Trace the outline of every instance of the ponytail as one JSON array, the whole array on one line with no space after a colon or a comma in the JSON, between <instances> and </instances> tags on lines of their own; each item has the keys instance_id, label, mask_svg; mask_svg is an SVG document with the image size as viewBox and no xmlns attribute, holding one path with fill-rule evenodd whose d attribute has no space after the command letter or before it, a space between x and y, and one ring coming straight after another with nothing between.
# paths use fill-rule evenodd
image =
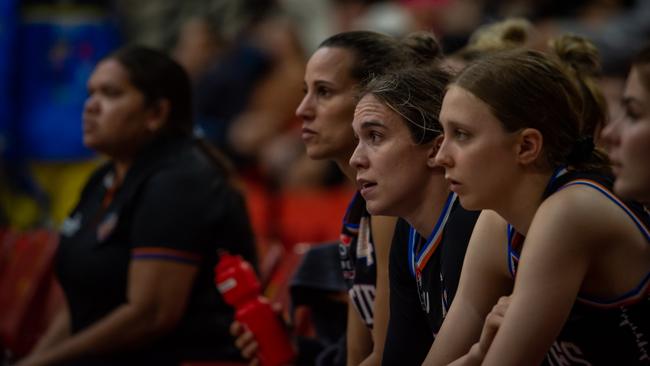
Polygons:
<instances>
[{"instance_id":1,"label":"ponytail","mask_svg":"<svg viewBox=\"0 0 650 366\"><path fill-rule=\"evenodd\" d=\"M567 157L567 162L577 169L603 170L608 169L609 161L606 154L595 146L593 139L597 139L602 129L606 124L608 119L608 110L605 98L597 83L597 78L601 77L601 67L598 49L588 39L575 35L562 35L550 41L550 48L570 76L572 76L581 97L577 107L580 112L580 121L579 136L575 142L571 151Z\"/></svg>"}]
</instances>

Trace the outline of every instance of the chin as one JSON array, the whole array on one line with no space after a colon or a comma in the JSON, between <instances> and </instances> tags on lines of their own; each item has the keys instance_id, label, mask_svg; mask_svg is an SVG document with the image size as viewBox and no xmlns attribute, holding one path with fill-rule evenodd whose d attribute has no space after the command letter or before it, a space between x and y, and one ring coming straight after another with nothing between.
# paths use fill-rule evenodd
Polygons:
<instances>
[{"instance_id":1,"label":"chin","mask_svg":"<svg viewBox=\"0 0 650 366\"><path fill-rule=\"evenodd\" d=\"M462 196L459 195L458 198L461 205L465 210L472 211L476 211L481 210L486 208L474 199L471 198L466 195Z\"/></svg>"},{"instance_id":2,"label":"chin","mask_svg":"<svg viewBox=\"0 0 650 366\"><path fill-rule=\"evenodd\" d=\"M317 146L311 146L307 145L306 148L306 154L310 159L315 160L321 160L328 159L329 155L324 151Z\"/></svg>"},{"instance_id":3,"label":"chin","mask_svg":"<svg viewBox=\"0 0 650 366\"><path fill-rule=\"evenodd\" d=\"M385 211L381 205L378 202L374 201L366 201L366 208L369 213L374 216L377 215L386 215Z\"/></svg>"}]
</instances>

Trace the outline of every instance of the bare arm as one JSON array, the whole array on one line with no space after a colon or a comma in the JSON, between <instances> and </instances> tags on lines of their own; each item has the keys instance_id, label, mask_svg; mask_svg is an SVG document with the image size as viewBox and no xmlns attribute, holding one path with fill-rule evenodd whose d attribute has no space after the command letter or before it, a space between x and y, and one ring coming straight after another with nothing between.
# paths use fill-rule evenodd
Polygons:
<instances>
[{"instance_id":1,"label":"bare arm","mask_svg":"<svg viewBox=\"0 0 650 366\"><path fill-rule=\"evenodd\" d=\"M362 320L360 315L351 302L349 302L348 309L347 338L346 336L347 348L347 366L359 365L372 351L372 336L370 331Z\"/></svg>"},{"instance_id":2,"label":"bare arm","mask_svg":"<svg viewBox=\"0 0 650 366\"><path fill-rule=\"evenodd\" d=\"M604 198L600 197L594 192L586 192L584 188L568 188L547 199L539 208L531 224L520 259L519 268L509 309L506 313L502 324L484 360L485 365L506 365L539 364L559 333L569 314L589 269L592 258L600 243L611 240L610 233L613 219L603 214Z\"/></svg>"},{"instance_id":3,"label":"bare arm","mask_svg":"<svg viewBox=\"0 0 650 366\"><path fill-rule=\"evenodd\" d=\"M485 318L501 296L510 294L512 286L512 281L506 267L507 249L506 223L499 215L492 211L483 211L479 217L470 240L465 258L457 292L449 311L423 365L446 365L468 353L470 349L479 339Z\"/></svg>"},{"instance_id":4,"label":"bare arm","mask_svg":"<svg viewBox=\"0 0 650 366\"><path fill-rule=\"evenodd\" d=\"M64 299L60 307L60 308L53 319L46 332L39 340L35 347L31 352L33 354L38 354L59 344L69 337L71 328L70 323L70 316L67 304Z\"/></svg>"},{"instance_id":5,"label":"bare arm","mask_svg":"<svg viewBox=\"0 0 650 366\"><path fill-rule=\"evenodd\" d=\"M19 364L20 366L35 365L50 365L92 354L104 354L136 347L151 341L172 329L182 317L197 270L195 266L167 261L149 260L136 260L131 262L129 269L127 296L127 302L114 310L105 317L86 329L69 337L55 346L30 356Z\"/></svg>"},{"instance_id":6,"label":"bare arm","mask_svg":"<svg viewBox=\"0 0 650 366\"><path fill-rule=\"evenodd\" d=\"M390 247L397 219L395 217L377 216L371 217L371 226L377 261L376 265L377 271L375 302L374 303L374 315L372 335L373 344L372 351L368 356L361 364L362 366L380 365L383 353L388 325L389 313L389 279L388 272Z\"/></svg>"}]
</instances>

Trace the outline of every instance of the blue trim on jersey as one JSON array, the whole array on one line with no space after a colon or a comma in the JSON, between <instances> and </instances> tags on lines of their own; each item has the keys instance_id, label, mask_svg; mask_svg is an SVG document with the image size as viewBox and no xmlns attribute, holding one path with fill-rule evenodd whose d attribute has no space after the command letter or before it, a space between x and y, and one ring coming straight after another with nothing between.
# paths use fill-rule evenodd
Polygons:
<instances>
[{"instance_id":1,"label":"blue trim on jersey","mask_svg":"<svg viewBox=\"0 0 650 366\"><path fill-rule=\"evenodd\" d=\"M414 232L415 232L409 225L409 229L408 250L408 263L411 275L415 278L415 272L413 256L414 250L414 241L415 243Z\"/></svg>"},{"instance_id":2,"label":"blue trim on jersey","mask_svg":"<svg viewBox=\"0 0 650 366\"><path fill-rule=\"evenodd\" d=\"M643 223L636 214L613 194L608 188L603 186L598 182L585 178L579 178L569 182L558 188L556 192L575 185L581 185L590 187L599 192L623 210L632 221L649 243L650 241L650 231ZM646 289L650 280L650 270L636 287L631 290L613 299L608 299L577 295L577 300L587 304L607 306L618 306L622 303L639 295ZM513 258L519 259L519 253L514 252L512 248L512 241L516 233L514 227L508 223L507 227L508 265L511 275L515 275L516 271L514 265ZM552 186L552 182L568 171L563 168L556 170L548 185L547 189Z\"/></svg>"},{"instance_id":3,"label":"blue trim on jersey","mask_svg":"<svg viewBox=\"0 0 650 366\"><path fill-rule=\"evenodd\" d=\"M606 305L604 306L618 305L620 303L640 295L647 286L650 279L650 272L648 272L642 281L635 288L616 298L612 299L596 298L597 297L578 296L577 299L587 303L592 303L596 305Z\"/></svg>"},{"instance_id":4,"label":"blue trim on jersey","mask_svg":"<svg viewBox=\"0 0 650 366\"><path fill-rule=\"evenodd\" d=\"M645 236L646 240L650 241L650 233L647 228L643 225L641 221L632 210L628 208L625 204L612 194L604 187L599 186L596 182L592 182L588 180L582 179L577 179L566 184L558 189L558 191L573 185L582 185L591 187L602 193L606 197L618 206L630 217L637 227L641 233Z\"/></svg>"},{"instance_id":5,"label":"blue trim on jersey","mask_svg":"<svg viewBox=\"0 0 650 366\"><path fill-rule=\"evenodd\" d=\"M419 267L423 265L422 260L424 256L426 256L431 249L431 246L436 239L440 237L452 210L454 202L456 201L457 195L452 192L448 196L432 232L431 232L424 245L420 249L419 253L415 254L415 241L420 239L420 236L414 228L410 225L409 234L409 267L413 276L416 276L416 265Z\"/></svg>"},{"instance_id":6,"label":"blue trim on jersey","mask_svg":"<svg viewBox=\"0 0 650 366\"><path fill-rule=\"evenodd\" d=\"M357 223L348 223L347 221L351 210L353 205L354 205L361 195L359 191L356 191L355 195L354 195L349 203L344 215L343 222L343 226L353 231L359 229L359 224Z\"/></svg>"},{"instance_id":7,"label":"blue trim on jersey","mask_svg":"<svg viewBox=\"0 0 650 366\"><path fill-rule=\"evenodd\" d=\"M514 260L519 260L519 254L514 251L512 245L512 241L514 237L515 233L515 229L511 224L507 224L507 239L508 247L507 245L508 253L507 260L508 264L508 268L510 272L510 274L514 277L516 271L515 266Z\"/></svg>"}]
</instances>

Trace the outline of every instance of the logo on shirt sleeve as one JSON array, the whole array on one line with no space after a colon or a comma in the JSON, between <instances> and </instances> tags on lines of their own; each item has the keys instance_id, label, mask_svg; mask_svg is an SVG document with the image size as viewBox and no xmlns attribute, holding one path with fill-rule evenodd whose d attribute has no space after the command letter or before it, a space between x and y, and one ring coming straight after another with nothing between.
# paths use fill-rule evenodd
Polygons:
<instances>
[{"instance_id":1,"label":"logo on shirt sleeve","mask_svg":"<svg viewBox=\"0 0 650 366\"><path fill-rule=\"evenodd\" d=\"M62 236L69 237L74 236L80 229L83 216L81 212L77 212L72 216L65 219L61 226L60 232Z\"/></svg>"}]
</instances>

